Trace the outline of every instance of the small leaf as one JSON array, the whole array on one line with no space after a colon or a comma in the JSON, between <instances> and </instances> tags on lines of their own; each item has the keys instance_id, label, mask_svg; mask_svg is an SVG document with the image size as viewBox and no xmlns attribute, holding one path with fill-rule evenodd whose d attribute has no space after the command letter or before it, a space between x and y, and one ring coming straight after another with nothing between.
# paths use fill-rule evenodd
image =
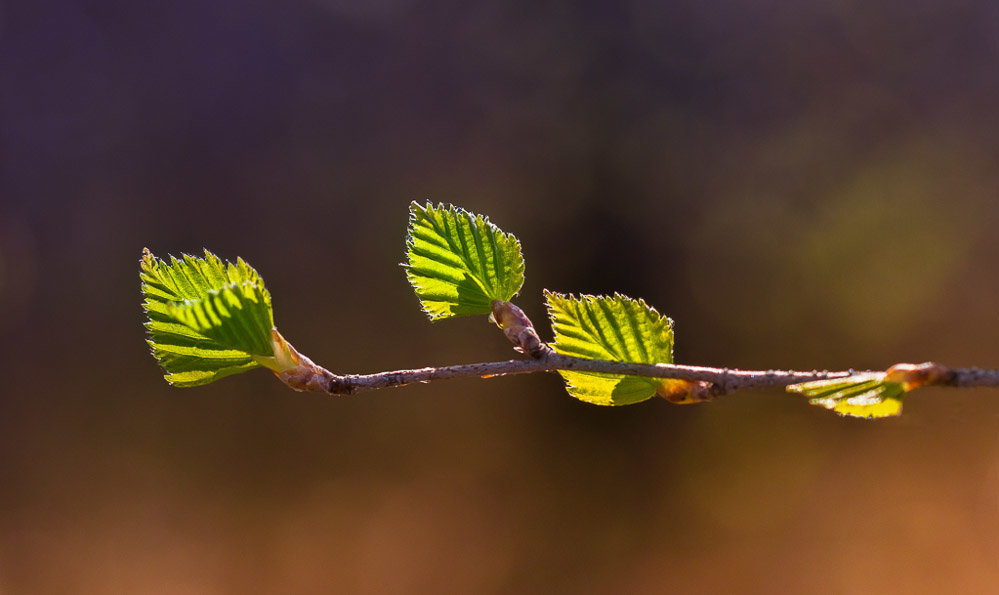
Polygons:
<instances>
[{"instance_id":1,"label":"small leaf","mask_svg":"<svg viewBox=\"0 0 999 595\"><path fill-rule=\"evenodd\" d=\"M517 294L524 282L524 262L519 241L511 234L504 233L487 218L450 205L420 205L414 202L410 208L410 225L407 241L407 262L405 266L408 280L414 288L424 310L432 320L458 316L490 313L492 300L508 301Z\"/></svg>"},{"instance_id":2,"label":"small leaf","mask_svg":"<svg viewBox=\"0 0 999 595\"><path fill-rule=\"evenodd\" d=\"M830 409L841 415L864 418L879 418L899 415L902 410L902 398L906 391L904 383L886 380L886 374L878 372L854 374L848 377L813 381L788 386L787 391L802 394L810 398L810 403Z\"/></svg>"},{"instance_id":3,"label":"small leaf","mask_svg":"<svg viewBox=\"0 0 999 595\"><path fill-rule=\"evenodd\" d=\"M180 260L172 257L169 264L145 250L140 263L141 290L145 298L143 306L148 318L145 324L149 334L148 342L156 359L166 372L165 379L174 386L193 386L210 383L222 377L272 363L274 351L271 335L273 320L270 296L257 272L241 259L225 264L206 249L204 259L186 255Z\"/></svg>"},{"instance_id":4,"label":"small leaf","mask_svg":"<svg viewBox=\"0 0 999 595\"><path fill-rule=\"evenodd\" d=\"M612 297L583 295L578 297L545 291L545 295L555 337L553 348L557 353L589 359L636 363L673 363L673 340L672 321L641 301L617 294ZM590 403L602 405L626 405L646 400L655 395L663 379L587 372L560 371L567 384L567 390L573 397Z\"/></svg>"}]
</instances>

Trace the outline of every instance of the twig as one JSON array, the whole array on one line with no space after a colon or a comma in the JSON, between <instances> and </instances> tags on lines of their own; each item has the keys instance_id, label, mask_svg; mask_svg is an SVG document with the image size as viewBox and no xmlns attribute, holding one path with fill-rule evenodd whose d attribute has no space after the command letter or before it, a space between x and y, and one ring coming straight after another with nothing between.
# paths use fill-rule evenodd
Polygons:
<instances>
[{"instance_id":1,"label":"twig","mask_svg":"<svg viewBox=\"0 0 999 595\"><path fill-rule=\"evenodd\" d=\"M389 371L370 374L334 374L316 365L325 381L294 388L338 395L346 395L364 391L454 378L471 377L485 378L508 375L565 370L605 373L708 382L719 388L718 395L742 389L755 389L784 386L808 381L848 377L859 372L851 370L841 371L814 370L810 371L782 370L757 371L669 364L639 364L585 359L548 352L538 359L511 360ZM965 387L978 386L999 387L999 370L954 369L940 385Z\"/></svg>"},{"instance_id":2,"label":"twig","mask_svg":"<svg viewBox=\"0 0 999 595\"><path fill-rule=\"evenodd\" d=\"M332 394L350 394L360 391L461 377L489 377L540 372L553 372L561 370L618 374L648 377L710 382L729 392L744 388L760 388L786 385L813 380L848 377L851 371L800 371L778 370L756 371L733 370L696 366L665 364L644 364L585 359L548 352L538 359L512 360L393 371L362 375L331 375L328 392Z\"/></svg>"},{"instance_id":3,"label":"twig","mask_svg":"<svg viewBox=\"0 0 999 595\"><path fill-rule=\"evenodd\" d=\"M333 395L349 395L357 392L462 377L478 377L483 378L526 373L565 371L592 372L677 380L657 393L674 402L698 402L742 389L755 389L786 386L810 381L845 378L858 374L879 373L893 375L910 388L932 384L942 386L966 387L979 386L999 387L999 370L953 369L931 362L917 365L900 363L882 372L848 370L844 371L746 370L671 364L646 364L587 359L559 354L539 339L533 324L520 308L509 302L493 301L490 319L502 329L517 351L527 354L534 359L499 361L381 372L372 374L335 374L316 364L296 350L274 329L272 333L278 352L287 353L290 364L287 371L277 374L280 380L295 390L326 393Z\"/></svg>"}]
</instances>

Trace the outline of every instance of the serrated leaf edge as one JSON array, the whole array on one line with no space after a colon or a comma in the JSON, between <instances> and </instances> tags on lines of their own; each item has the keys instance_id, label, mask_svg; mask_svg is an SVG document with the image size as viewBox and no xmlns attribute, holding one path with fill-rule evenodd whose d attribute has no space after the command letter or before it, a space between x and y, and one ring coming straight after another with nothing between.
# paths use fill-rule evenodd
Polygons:
<instances>
[{"instance_id":1,"label":"serrated leaf edge","mask_svg":"<svg viewBox=\"0 0 999 595\"><path fill-rule=\"evenodd\" d=\"M475 213L464 208L448 203L438 202L435 206L431 200L422 205L416 201L411 201L410 206L406 240L407 261L399 264L406 270L407 279L417 294L421 309L433 322L461 315L442 312L432 312L423 296L430 288L419 283L412 264L410 255L415 248L414 234L418 223L418 215L421 214L428 219L432 219L429 215L432 211L437 212L452 213L457 217L466 217L474 225L481 223L494 233L513 243L520 258L519 265L515 267L514 274L520 277L517 287L509 295L497 293L496 288L488 287L486 281L481 279L470 270L466 271L485 296L484 304L488 304L495 300L508 301L520 293L524 283L524 264L521 241L512 233L506 232L492 222L488 216ZM461 267L467 268L453 246L448 244L446 254L454 256L461 263ZM489 307L484 305L481 311L474 314L489 314ZM434 224L435 233L440 233ZM504 273L497 271L498 277ZM460 267L452 264L456 269Z\"/></svg>"}]
</instances>

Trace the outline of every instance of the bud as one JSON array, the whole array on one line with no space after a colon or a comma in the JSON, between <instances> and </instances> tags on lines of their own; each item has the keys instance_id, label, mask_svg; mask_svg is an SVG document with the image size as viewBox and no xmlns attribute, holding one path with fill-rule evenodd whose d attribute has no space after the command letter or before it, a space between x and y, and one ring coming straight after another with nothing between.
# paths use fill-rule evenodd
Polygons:
<instances>
[{"instance_id":1,"label":"bud","mask_svg":"<svg viewBox=\"0 0 999 595\"><path fill-rule=\"evenodd\" d=\"M933 362L925 362L921 364L912 364L902 363L894 365L886 371L885 380L891 382L900 383L907 392L916 388L942 383L949 379L953 374L949 368Z\"/></svg>"},{"instance_id":2,"label":"bud","mask_svg":"<svg viewBox=\"0 0 999 595\"><path fill-rule=\"evenodd\" d=\"M505 335L515 346L515 350L535 358L541 358L549 349L547 345L541 341L531 321L519 307L509 302L495 299L491 304L490 320L503 330Z\"/></svg>"},{"instance_id":3,"label":"bud","mask_svg":"<svg viewBox=\"0 0 999 595\"><path fill-rule=\"evenodd\" d=\"M304 391L325 393L329 392L330 383L333 378L332 373L316 364L310 359L299 352L278 332L276 328L272 328L271 332L272 342L274 349L274 356L267 358L255 358L259 363L272 370L279 380L298 392Z\"/></svg>"},{"instance_id":4,"label":"bud","mask_svg":"<svg viewBox=\"0 0 999 595\"><path fill-rule=\"evenodd\" d=\"M713 391L713 383L706 381L691 381L676 379L663 379L657 388L656 393L670 402L676 404L692 404L706 402L712 400L715 395Z\"/></svg>"}]
</instances>

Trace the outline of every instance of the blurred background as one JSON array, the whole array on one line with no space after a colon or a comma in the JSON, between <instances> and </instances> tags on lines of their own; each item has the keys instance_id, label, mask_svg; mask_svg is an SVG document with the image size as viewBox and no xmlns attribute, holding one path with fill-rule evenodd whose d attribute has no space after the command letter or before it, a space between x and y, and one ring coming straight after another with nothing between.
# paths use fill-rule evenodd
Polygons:
<instances>
[{"instance_id":1,"label":"blurred background","mask_svg":"<svg viewBox=\"0 0 999 595\"><path fill-rule=\"evenodd\" d=\"M955 366L998 367L999 192L999 5L989 0L624 2L379 0L201 1L31 0L0 5L0 593L173 593L880 592L983 592L999 582L999 391L928 389L909 396L903 417L875 422L843 419L780 391L743 392L703 406L680 407L658 400L615 410L575 402L551 375L443 382L336 399L293 393L262 369L193 390L168 387L144 344L137 261L144 246L163 256L209 248L224 258L244 257L260 271L273 295L277 325L296 347L336 372L360 372L510 358L509 342L481 318L428 323L401 271L409 201L445 201L482 213L523 241L528 277L518 302L549 337L541 289L640 296L675 320L677 362L731 367L872 368L931 359Z\"/></svg>"}]
</instances>

